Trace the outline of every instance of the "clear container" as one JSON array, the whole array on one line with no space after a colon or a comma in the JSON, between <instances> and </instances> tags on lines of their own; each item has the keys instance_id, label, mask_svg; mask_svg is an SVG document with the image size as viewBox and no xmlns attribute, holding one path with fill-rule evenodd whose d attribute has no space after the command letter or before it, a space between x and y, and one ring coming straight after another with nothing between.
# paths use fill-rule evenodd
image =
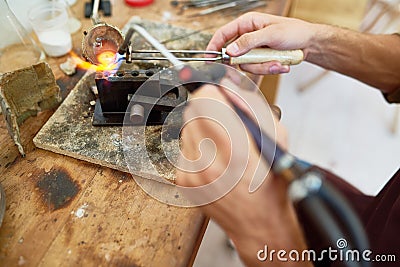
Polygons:
<instances>
[{"instance_id":1,"label":"clear container","mask_svg":"<svg viewBox=\"0 0 400 267\"><path fill-rule=\"evenodd\" d=\"M0 74L3 73L13 71L22 68L30 66L44 60L45 56L44 53L31 36L18 20L9 7L6 0L0 0Z\"/></svg>"},{"instance_id":2,"label":"clear container","mask_svg":"<svg viewBox=\"0 0 400 267\"><path fill-rule=\"evenodd\" d=\"M40 4L28 12L28 18L46 54L53 57L58 57L67 54L72 48L72 41L68 26L68 21L69 19L67 10L65 4L57 1L53 1L44 4Z\"/></svg>"}]
</instances>

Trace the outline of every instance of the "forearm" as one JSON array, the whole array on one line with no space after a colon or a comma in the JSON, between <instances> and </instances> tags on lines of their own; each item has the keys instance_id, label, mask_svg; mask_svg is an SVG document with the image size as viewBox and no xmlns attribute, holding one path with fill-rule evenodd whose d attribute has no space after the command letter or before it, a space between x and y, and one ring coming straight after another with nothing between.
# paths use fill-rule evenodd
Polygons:
<instances>
[{"instance_id":1,"label":"forearm","mask_svg":"<svg viewBox=\"0 0 400 267\"><path fill-rule=\"evenodd\" d=\"M380 35L364 34L333 26L323 25L315 25L316 29L314 37L310 39L310 45L305 49L306 55L306 60L327 69L335 71L354 78L381 90L386 93L388 93L396 89L400 88L400 36L396 35Z\"/></svg>"},{"instance_id":2,"label":"forearm","mask_svg":"<svg viewBox=\"0 0 400 267\"><path fill-rule=\"evenodd\" d=\"M294 266L311 266L311 262L283 261L276 258L276 253L281 249L288 253L294 250L300 252L307 248L303 233L291 202L287 193L288 184L286 180L271 174L267 162L261 157L255 144L251 138L246 140L249 134L239 118L225 108L229 94L224 94L213 85L206 85L191 94L190 102L185 109L183 118L186 123L181 132L182 148L182 155L176 179L177 185L191 188L186 194L197 206L201 203L209 203L201 206L202 210L219 224L228 234L233 241L240 256L247 266ZM229 99L239 106L251 105L253 113L264 108L260 103L252 92L247 92L244 103L238 95ZM276 127L275 123L269 127L265 120L258 118L263 123L263 130L267 132L273 130L276 134L277 142L284 144L281 127ZM275 255L264 259L266 252L258 257L258 252L263 249L268 245L268 252L275 251ZM213 140L213 146L200 145L205 140ZM234 84L228 85L228 81L222 80L223 84L228 88L235 89ZM202 167L197 171L192 167L195 163ZM258 183L257 190L252 188ZM244 112L252 112L244 108ZM282 256L288 258L288 254Z\"/></svg>"}]
</instances>

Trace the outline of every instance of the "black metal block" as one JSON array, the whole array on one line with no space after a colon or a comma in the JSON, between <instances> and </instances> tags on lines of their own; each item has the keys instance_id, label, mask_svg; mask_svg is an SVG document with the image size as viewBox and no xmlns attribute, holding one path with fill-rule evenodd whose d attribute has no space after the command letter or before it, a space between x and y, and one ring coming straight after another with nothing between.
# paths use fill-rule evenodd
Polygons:
<instances>
[{"instance_id":1,"label":"black metal block","mask_svg":"<svg viewBox=\"0 0 400 267\"><path fill-rule=\"evenodd\" d=\"M96 126L113 125L121 125L124 123L131 125L158 125L163 124L169 113L178 106L186 102L187 98L187 91L182 87L176 87L173 82L167 79L162 79L158 73L154 75L155 71L151 70L142 70L138 71L127 71L119 72L110 75L106 73L100 72L96 73L95 80L99 98L96 103L92 124ZM135 113L138 109L140 113Z\"/></svg>"}]
</instances>

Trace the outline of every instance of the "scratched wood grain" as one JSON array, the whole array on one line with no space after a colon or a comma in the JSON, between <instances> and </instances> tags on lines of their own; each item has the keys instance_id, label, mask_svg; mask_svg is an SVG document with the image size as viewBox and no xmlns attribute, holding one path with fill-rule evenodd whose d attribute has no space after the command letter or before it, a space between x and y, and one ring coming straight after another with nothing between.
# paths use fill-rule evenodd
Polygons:
<instances>
[{"instance_id":1,"label":"scratched wood grain","mask_svg":"<svg viewBox=\"0 0 400 267\"><path fill-rule=\"evenodd\" d=\"M98 174L89 183L96 184L96 190L87 191L79 200L74 209L76 211L78 207L84 207L85 213L82 218L78 218L75 214L71 215L68 222L54 241L51 247L43 258L41 264L49 266L65 266L76 265L87 266L95 262L100 266L185 266L193 249L196 232L200 229L203 222L202 217L192 218L198 212L193 209L176 208L168 205L164 205L153 199L147 199L145 193L140 189L129 175L115 175L116 171L108 169ZM107 231L112 225L113 231ZM155 210L162 213L155 214Z\"/></svg>"},{"instance_id":2,"label":"scratched wood grain","mask_svg":"<svg viewBox=\"0 0 400 267\"><path fill-rule=\"evenodd\" d=\"M76 202L98 170L96 166L76 161L69 161L55 154L49 154L42 150L34 150L27 155L25 159L19 159L2 174L2 184L6 193L6 212L0 232L0 262L6 266L15 266L20 263L25 263L29 266L36 266L39 262L51 243L68 219L70 205ZM55 180L62 175L64 179L63 187L67 183L71 186L76 186L77 190L72 194L66 195ZM48 180L49 186L39 186Z\"/></svg>"}]
</instances>

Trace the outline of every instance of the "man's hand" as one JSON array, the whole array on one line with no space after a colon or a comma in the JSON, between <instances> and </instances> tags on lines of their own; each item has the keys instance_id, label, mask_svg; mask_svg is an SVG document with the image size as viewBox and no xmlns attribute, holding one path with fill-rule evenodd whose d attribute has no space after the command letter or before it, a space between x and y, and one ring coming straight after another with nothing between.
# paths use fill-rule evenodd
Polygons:
<instances>
[{"instance_id":1,"label":"man's hand","mask_svg":"<svg viewBox=\"0 0 400 267\"><path fill-rule=\"evenodd\" d=\"M268 47L279 50L301 49L304 53L304 60L329 70L335 71L358 80L379 89L385 93L390 93L400 88L400 48L400 37L395 34L368 34L330 25L316 24L297 19L277 16L254 12L245 14L216 31L207 48L209 50L220 50L226 43L233 42L227 46L227 53L231 56L239 56L254 48L261 47ZM289 66L282 66L278 61L260 64L248 64L239 66L244 70L256 74L274 74L290 72Z\"/></svg>"},{"instance_id":2,"label":"man's hand","mask_svg":"<svg viewBox=\"0 0 400 267\"><path fill-rule=\"evenodd\" d=\"M317 29L315 25L301 20L290 18L276 16L255 12L251 12L245 14L217 30L209 43L207 49L218 51L228 42L234 40L232 43L227 46L227 53L231 56L239 56L244 54L254 48L267 47L279 50L285 50L300 49L304 50L305 58L307 55L307 49ZM244 70L256 74L276 74L289 72L289 66L283 66L278 62L270 62L261 64L247 64L239 66Z\"/></svg>"},{"instance_id":3,"label":"man's hand","mask_svg":"<svg viewBox=\"0 0 400 267\"><path fill-rule=\"evenodd\" d=\"M233 97L221 91L226 89L212 85L205 85L193 94L185 111L184 116L186 123L181 133L182 141L182 159L176 183L194 190L185 195L197 204L202 205L201 209L209 216L222 226L234 243L239 254L246 265L251 266L264 266L266 262L259 261L256 253L267 245L270 250L296 250L301 251L306 248L303 236L292 205L287 195L287 185L286 181L269 173L269 166L260 156L250 135L233 110L226 97ZM267 120L271 119L265 107L257 108L258 101L239 104L240 98L236 97L235 103L248 108L247 112L264 110L264 114L259 114ZM263 181L256 191L251 193L249 189L252 182L261 178ZM309 266L307 262L285 263L285 266ZM277 130L277 139L285 139L279 126ZM269 266L279 266L284 263L275 259ZM247 92L256 98L256 92ZM261 121L264 126L269 122Z\"/></svg>"}]
</instances>

